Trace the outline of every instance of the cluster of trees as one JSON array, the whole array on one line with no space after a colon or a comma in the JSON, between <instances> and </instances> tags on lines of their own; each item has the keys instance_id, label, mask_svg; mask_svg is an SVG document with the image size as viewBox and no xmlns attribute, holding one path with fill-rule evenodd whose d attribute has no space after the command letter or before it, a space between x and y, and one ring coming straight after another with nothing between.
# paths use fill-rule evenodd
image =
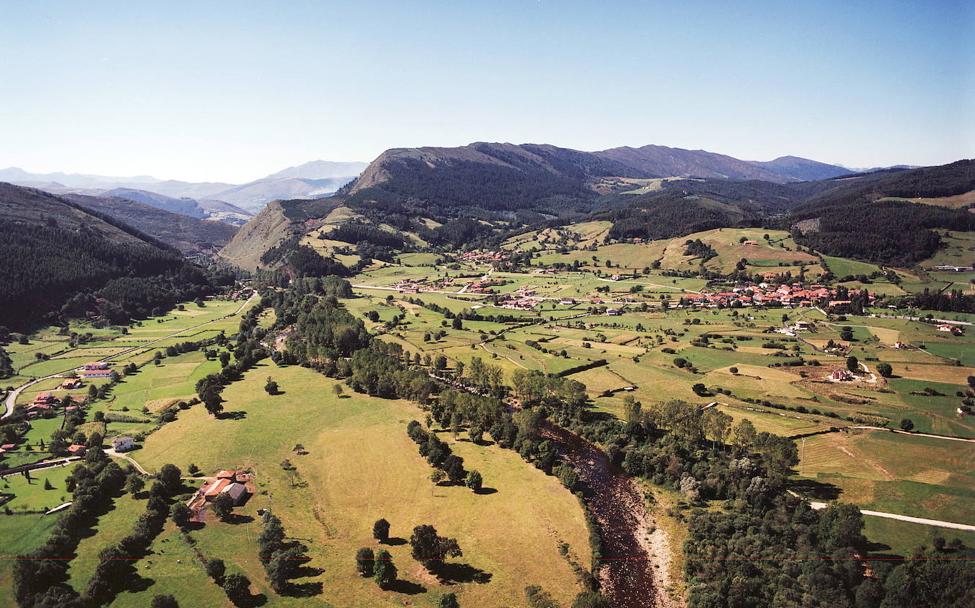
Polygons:
<instances>
[{"instance_id":1,"label":"cluster of trees","mask_svg":"<svg viewBox=\"0 0 975 608\"><path fill-rule=\"evenodd\" d=\"M262 529L258 538L259 558L265 569L269 581L272 587L278 594L287 590L290 580L298 575L301 565L309 560L306 554L308 548L298 541L287 541L284 528L279 518L268 511L262 516Z\"/></svg>"},{"instance_id":2,"label":"cluster of trees","mask_svg":"<svg viewBox=\"0 0 975 608\"><path fill-rule=\"evenodd\" d=\"M701 264L717 256L717 253L712 246L698 239L688 240L685 243L684 255L697 258L701 258Z\"/></svg>"},{"instance_id":3,"label":"cluster of trees","mask_svg":"<svg viewBox=\"0 0 975 608\"><path fill-rule=\"evenodd\" d=\"M13 376L15 372L13 367L12 360L7 351L0 345L0 379L5 379Z\"/></svg>"},{"instance_id":4,"label":"cluster of trees","mask_svg":"<svg viewBox=\"0 0 975 608\"><path fill-rule=\"evenodd\" d=\"M513 395L520 401L523 406L531 407L541 405L549 405L561 413L567 414L573 417L586 405L588 398L585 385L575 380L547 374L537 370L516 369L512 374L512 387Z\"/></svg>"},{"instance_id":5,"label":"cluster of trees","mask_svg":"<svg viewBox=\"0 0 975 608\"><path fill-rule=\"evenodd\" d=\"M197 381L195 388L198 397L210 414L218 417L223 410L223 399L221 394L225 386L242 378L244 373L253 367L261 360L268 356L257 336L246 337L243 332L237 336L239 341L234 347L234 362L230 363L228 358L219 373L210 374ZM243 327L247 319L241 321Z\"/></svg>"},{"instance_id":6,"label":"cluster of trees","mask_svg":"<svg viewBox=\"0 0 975 608\"><path fill-rule=\"evenodd\" d=\"M181 472L175 465L167 464L162 467L157 479L150 488L146 509L139 517L131 533L112 546L106 547L99 555L99 563L86 589L85 596L87 603L93 605L104 605L109 603L114 597L135 574L135 562L146 554L151 543L162 530L164 524L170 513L170 500L182 491Z\"/></svg>"},{"instance_id":7,"label":"cluster of trees","mask_svg":"<svg viewBox=\"0 0 975 608\"><path fill-rule=\"evenodd\" d=\"M281 325L285 326L293 322L295 330L288 339L287 348L290 355L301 361L312 362L351 356L356 351L368 345L370 341L370 336L363 323L338 304L337 299L331 297L319 298L306 296L299 301L281 301L275 308Z\"/></svg>"},{"instance_id":8,"label":"cluster of trees","mask_svg":"<svg viewBox=\"0 0 975 608\"><path fill-rule=\"evenodd\" d=\"M924 292L914 295L910 302L914 307L925 310L934 310L944 312L962 312L971 313L975 312L975 296L963 293L961 290L955 289L948 291L932 291L925 287Z\"/></svg>"},{"instance_id":9,"label":"cluster of trees","mask_svg":"<svg viewBox=\"0 0 975 608\"><path fill-rule=\"evenodd\" d=\"M14 594L19 606L26 608L56 606L68 608L79 608L83 605L77 593L67 582L67 573L70 562L63 557L73 555L84 531L103 513L111 506L113 496L117 495L125 482L125 473L98 448L88 451L83 461L76 466L68 477L67 484L72 493L72 504L60 517L52 529L47 541L42 547L16 560L13 569L13 582Z\"/></svg>"},{"instance_id":10,"label":"cluster of trees","mask_svg":"<svg viewBox=\"0 0 975 608\"><path fill-rule=\"evenodd\" d=\"M964 231L975 230L975 217L965 210L951 209L930 205L920 205L904 201L884 200L872 202L868 197L857 197L852 200L811 208L798 214L794 219L816 217L819 221L819 230L809 230L804 233L797 229L792 232L796 242L828 255L860 259L880 263L906 267L931 257L941 245L941 239L935 228Z\"/></svg>"},{"instance_id":11,"label":"cluster of trees","mask_svg":"<svg viewBox=\"0 0 975 608\"><path fill-rule=\"evenodd\" d=\"M621 240L634 238L653 239L664 239L736 224L742 218L743 212L732 213L728 207L715 205L710 201L700 198L688 199L683 192L666 191L632 198L626 207L596 215L597 219L607 219L614 223L608 234L608 238Z\"/></svg>"},{"instance_id":12,"label":"cluster of trees","mask_svg":"<svg viewBox=\"0 0 975 608\"><path fill-rule=\"evenodd\" d=\"M452 453L451 447L438 438L435 433L426 431L419 422L413 420L407 426L407 433L412 440L418 444L420 455L426 458L429 464L438 470L431 478L438 483L445 479L453 484L462 484L466 479L468 474L464 467L463 458Z\"/></svg>"},{"instance_id":13,"label":"cluster of trees","mask_svg":"<svg viewBox=\"0 0 975 608\"><path fill-rule=\"evenodd\" d=\"M405 245L404 239L399 235L362 222L350 222L340 225L328 233L328 239L354 244L363 242L394 249L402 249Z\"/></svg>"}]
</instances>

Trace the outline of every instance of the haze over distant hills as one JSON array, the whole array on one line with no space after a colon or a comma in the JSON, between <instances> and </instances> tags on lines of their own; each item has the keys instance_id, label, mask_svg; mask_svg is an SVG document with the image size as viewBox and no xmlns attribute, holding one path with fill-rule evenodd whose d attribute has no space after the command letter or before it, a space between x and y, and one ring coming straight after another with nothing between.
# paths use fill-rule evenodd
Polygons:
<instances>
[{"instance_id":1,"label":"haze over distant hills","mask_svg":"<svg viewBox=\"0 0 975 608\"><path fill-rule=\"evenodd\" d=\"M291 167L245 184L234 184L219 182L188 182L176 180L161 180L151 176L118 177L57 172L43 174L33 173L14 167L0 170L0 181L37 188L57 194L74 193L92 195L122 196L164 209L193 217L206 217L238 224L272 200L321 197L332 193L356 177L367 164L359 162L335 162L318 160ZM230 207L221 207L219 203L227 203Z\"/></svg>"}]
</instances>

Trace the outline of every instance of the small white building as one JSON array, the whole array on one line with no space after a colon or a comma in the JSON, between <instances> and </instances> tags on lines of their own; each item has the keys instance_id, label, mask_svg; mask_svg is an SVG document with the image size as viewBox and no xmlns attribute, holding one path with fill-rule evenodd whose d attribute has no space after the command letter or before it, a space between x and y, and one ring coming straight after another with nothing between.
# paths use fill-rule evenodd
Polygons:
<instances>
[{"instance_id":1,"label":"small white building","mask_svg":"<svg viewBox=\"0 0 975 608\"><path fill-rule=\"evenodd\" d=\"M135 442L131 436L119 436L112 439L113 447L117 452L123 452L132 450L135 446Z\"/></svg>"}]
</instances>

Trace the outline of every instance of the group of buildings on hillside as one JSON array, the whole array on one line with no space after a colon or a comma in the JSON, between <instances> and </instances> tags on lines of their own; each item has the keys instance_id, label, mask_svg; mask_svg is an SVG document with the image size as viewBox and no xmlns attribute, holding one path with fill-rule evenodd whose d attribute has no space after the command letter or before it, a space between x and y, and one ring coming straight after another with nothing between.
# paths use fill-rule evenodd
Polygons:
<instances>
[{"instance_id":1,"label":"group of buildings on hillside","mask_svg":"<svg viewBox=\"0 0 975 608\"><path fill-rule=\"evenodd\" d=\"M218 496L223 495L229 496L234 506L238 506L246 502L255 492L254 474L241 470L222 470L217 472L214 478L206 480L186 504L192 512L194 521L201 523L205 521L205 514L207 509Z\"/></svg>"},{"instance_id":2,"label":"group of buildings on hillside","mask_svg":"<svg viewBox=\"0 0 975 608\"><path fill-rule=\"evenodd\" d=\"M679 301L671 306L680 307L711 308L761 306L806 307L818 306L834 313L842 313L851 312L856 299L864 305L871 305L876 297L865 290L831 288L819 285L804 286L798 283L788 284L776 284L761 283L756 285L737 286L727 291L707 293L682 294Z\"/></svg>"}]
</instances>

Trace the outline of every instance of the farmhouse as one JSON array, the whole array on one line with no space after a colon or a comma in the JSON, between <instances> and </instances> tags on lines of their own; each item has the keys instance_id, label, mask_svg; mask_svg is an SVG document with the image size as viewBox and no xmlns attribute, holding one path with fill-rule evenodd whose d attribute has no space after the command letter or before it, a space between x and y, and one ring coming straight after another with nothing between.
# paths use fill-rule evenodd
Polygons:
<instances>
[{"instance_id":1,"label":"farmhouse","mask_svg":"<svg viewBox=\"0 0 975 608\"><path fill-rule=\"evenodd\" d=\"M107 368L91 369L83 369L79 372L81 377L85 379L100 378L113 378L117 372Z\"/></svg>"},{"instance_id":2,"label":"farmhouse","mask_svg":"<svg viewBox=\"0 0 975 608\"><path fill-rule=\"evenodd\" d=\"M220 470L213 479L204 483L186 504L193 511L195 520L203 523L208 504L221 494L226 494L232 499L235 507L245 503L256 491L253 474L236 470Z\"/></svg>"},{"instance_id":3,"label":"farmhouse","mask_svg":"<svg viewBox=\"0 0 975 608\"><path fill-rule=\"evenodd\" d=\"M65 380L60 384L60 388L67 390L80 388L84 385L80 378L69 378Z\"/></svg>"},{"instance_id":4,"label":"farmhouse","mask_svg":"<svg viewBox=\"0 0 975 608\"><path fill-rule=\"evenodd\" d=\"M119 436L112 439L113 447L117 452L125 452L133 449L135 445L133 438L130 436Z\"/></svg>"},{"instance_id":5,"label":"farmhouse","mask_svg":"<svg viewBox=\"0 0 975 608\"><path fill-rule=\"evenodd\" d=\"M88 371L100 370L104 370L109 368L108 362L90 362L83 365L83 370Z\"/></svg>"},{"instance_id":6,"label":"farmhouse","mask_svg":"<svg viewBox=\"0 0 975 608\"><path fill-rule=\"evenodd\" d=\"M83 456L86 451L86 446L82 444L73 444L68 446L66 450L70 456Z\"/></svg>"},{"instance_id":7,"label":"farmhouse","mask_svg":"<svg viewBox=\"0 0 975 608\"><path fill-rule=\"evenodd\" d=\"M847 370L843 369L837 369L832 372L829 377L831 381L852 381L854 378L853 374Z\"/></svg>"}]
</instances>

